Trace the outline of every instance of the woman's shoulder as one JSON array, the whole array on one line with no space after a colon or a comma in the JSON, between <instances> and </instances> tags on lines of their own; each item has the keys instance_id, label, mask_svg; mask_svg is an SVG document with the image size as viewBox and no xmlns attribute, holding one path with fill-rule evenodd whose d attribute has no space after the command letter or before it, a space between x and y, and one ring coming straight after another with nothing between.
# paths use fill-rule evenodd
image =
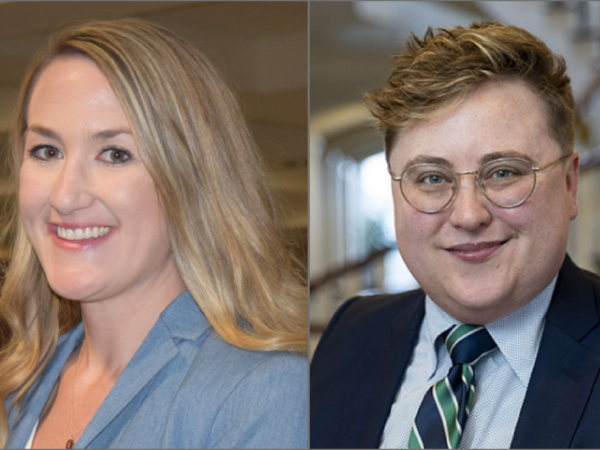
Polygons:
<instances>
[{"instance_id":1,"label":"woman's shoulder","mask_svg":"<svg viewBox=\"0 0 600 450\"><path fill-rule=\"evenodd\" d=\"M308 359L299 353L279 351L252 351L239 348L225 342L214 333L210 333L202 344L190 365L190 376L187 381L196 385L196 381L191 381L197 378L201 378L205 381L212 378L219 386L232 388L243 380L247 383L254 382L258 383L262 380L270 380L273 389L279 384L285 384L306 381L308 373Z\"/></svg>"},{"instance_id":2,"label":"woman's shoulder","mask_svg":"<svg viewBox=\"0 0 600 450\"><path fill-rule=\"evenodd\" d=\"M230 448L307 448L308 390L308 359L298 354L286 352L262 352L243 350L226 343L217 336L207 338L199 347L169 409L171 421L177 424L173 438L182 439L181 429L194 429L201 438L198 442L191 436L183 438L190 447ZM168 442L172 436L166 436Z\"/></svg>"}]
</instances>

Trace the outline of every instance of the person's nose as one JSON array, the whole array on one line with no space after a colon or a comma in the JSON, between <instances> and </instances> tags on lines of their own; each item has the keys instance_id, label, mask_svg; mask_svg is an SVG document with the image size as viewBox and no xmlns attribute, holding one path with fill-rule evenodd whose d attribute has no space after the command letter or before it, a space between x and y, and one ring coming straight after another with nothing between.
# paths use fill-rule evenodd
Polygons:
<instances>
[{"instance_id":1,"label":"person's nose","mask_svg":"<svg viewBox=\"0 0 600 450\"><path fill-rule=\"evenodd\" d=\"M456 197L450 207L450 214L449 219L451 224L456 227L472 231L489 224L492 218L491 214L488 208L488 201L478 187L475 173L458 177Z\"/></svg>"},{"instance_id":2,"label":"person's nose","mask_svg":"<svg viewBox=\"0 0 600 450\"><path fill-rule=\"evenodd\" d=\"M67 158L60 168L53 186L53 191L50 198L50 206L61 215L68 215L91 206L94 200L92 177L88 169L83 162L76 159L70 160Z\"/></svg>"}]
</instances>

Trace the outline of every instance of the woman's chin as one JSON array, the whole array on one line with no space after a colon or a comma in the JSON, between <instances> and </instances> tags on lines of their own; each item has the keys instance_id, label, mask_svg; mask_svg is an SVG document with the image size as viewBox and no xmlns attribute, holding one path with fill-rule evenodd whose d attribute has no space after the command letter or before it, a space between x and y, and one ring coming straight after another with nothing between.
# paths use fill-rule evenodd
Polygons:
<instances>
[{"instance_id":1,"label":"woman's chin","mask_svg":"<svg viewBox=\"0 0 600 450\"><path fill-rule=\"evenodd\" d=\"M74 282L68 279L58 279L49 279L49 284L53 292L59 296L66 299L76 301L84 301L94 298L99 291L99 286L92 280L78 280Z\"/></svg>"}]
</instances>

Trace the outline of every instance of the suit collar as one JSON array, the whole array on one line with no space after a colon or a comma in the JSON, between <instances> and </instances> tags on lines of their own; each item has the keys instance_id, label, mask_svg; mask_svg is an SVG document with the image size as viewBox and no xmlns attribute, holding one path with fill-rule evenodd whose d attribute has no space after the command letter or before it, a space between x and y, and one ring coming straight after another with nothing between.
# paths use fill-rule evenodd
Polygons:
<instances>
[{"instance_id":1,"label":"suit collar","mask_svg":"<svg viewBox=\"0 0 600 450\"><path fill-rule=\"evenodd\" d=\"M80 345L83 340L83 326L81 322L77 327L59 338L55 352L42 374L34 383L25 396L23 403L19 409L17 414L11 413L10 431L6 448L24 448L39 417L51 393L53 388L60 376L63 367L69 357L76 347Z\"/></svg>"},{"instance_id":2,"label":"suit collar","mask_svg":"<svg viewBox=\"0 0 600 450\"><path fill-rule=\"evenodd\" d=\"M189 292L186 291L172 302L164 311L97 411L92 420L76 444L76 448L83 448L90 444L165 366L178 354L177 343L181 340L196 340L209 329L210 325ZM64 365L71 354L84 339L83 326L81 322L77 327L59 338L58 346L47 368L26 395L22 409L23 413L11 429L7 446L11 448L23 448L26 443L53 388L59 377Z\"/></svg>"},{"instance_id":3,"label":"suit collar","mask_svg":"<svg viewBox=\"0 0 600 450\"><path fill-rule=\"evenodd\" d=\"M585 273L575 266L567 256L560 272L552 302L548 311L544 332L537 357L511 446L515 448L564 448L569 447L586 406L600 368L600 356L596 350L586 345L585 337L598 326L599 321L594 290L592 283Z\"/></svg>"},{"instance_id":4,"label":"suit collar","mask_svg":"<svg viewBox=\"0 0 600 450\"><path fill-rule=\"evenodd\" d=\"M598 325L599 321L598 313L592 284L588 276L572 262L567 255L560 271L552 304L548 312L546 322L554 325L572 339L579 342L593 329Z\"/></svg>"},{"instance_id":5,"label":"suit collar","mask_svg":"<svg viewBox=\"0 0 600 450\"><path fill-rule=\"evenodd\" d=\"M345 390L345 403L337 422L339 427L334 440L348 448L378 448L384 428L397 392L413 352L424 315L424 295L421 290L415 297L399 301L401 307L379 339L370 339L370 348L363 352L362 360L357 361L348 377ZM368 389L356 389L357 386L368 386Z\"/></svg>"},{"instance_id":6,"label":"suit collar","mask_svg":"<svg viewBox=\"0 0 600 450\"><path fill-rule=\"evenodd\" d=\"M170 331L164 322L159 320L153 328L123 372L97 411L92 420L79 439L76 444L76 448L85 448L107 427L140 392L178 353L177 347L171 336Z\"/></svg>"},{"instance_id":7,"label":"suit collar","mask_svg":"<svg viewBox=\"0 0 600 450\"><path fill-rule=\"evenodd\" d=\"M210 325L196 302L188 291L186 291L178 297L164 310L159 319L168 329L170 334L173 339L179 339L195 341L209 329Z\"/></svg>"},{"instance_id":8,"label":"suit collar","mask_svg":"<svg viewBox=\"0 0 600 450\"><path fill-rule=\"evenodd\" d=\"M187 290L172 302L165 310L119 378L90 423L76 444L76 448L85 448L123 411L169 362L179 354L177 344L179 340L196 340L209 329L209 324L191 295Z\"/></svg>"}]
</instances>

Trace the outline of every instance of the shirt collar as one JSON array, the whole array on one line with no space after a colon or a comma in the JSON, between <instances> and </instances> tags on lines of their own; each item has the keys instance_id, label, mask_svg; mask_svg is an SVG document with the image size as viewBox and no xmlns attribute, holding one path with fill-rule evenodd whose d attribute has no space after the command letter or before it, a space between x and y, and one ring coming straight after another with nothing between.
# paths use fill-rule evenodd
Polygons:
<instances>
[{"instance_id":1,"label":"shirt collar","mask_svg":"<svg viewBox=\"0 0 600 450\"><path fill-rule=\"evenodd\" d=\"M523 385L527 387L532 372L539 347L545 322L545 316L551 301L558 274L545 289L530 302L511 314L492 323L486 324L486 328L496 343L502 354ZM438 350L443 344L441 336L449 327L461 323L443 310L427 294L425 302L425 317L424 322L426 337L431 346L428 355L428 378L433 377L438 368Z\"/></svg>"}]
</instances>

